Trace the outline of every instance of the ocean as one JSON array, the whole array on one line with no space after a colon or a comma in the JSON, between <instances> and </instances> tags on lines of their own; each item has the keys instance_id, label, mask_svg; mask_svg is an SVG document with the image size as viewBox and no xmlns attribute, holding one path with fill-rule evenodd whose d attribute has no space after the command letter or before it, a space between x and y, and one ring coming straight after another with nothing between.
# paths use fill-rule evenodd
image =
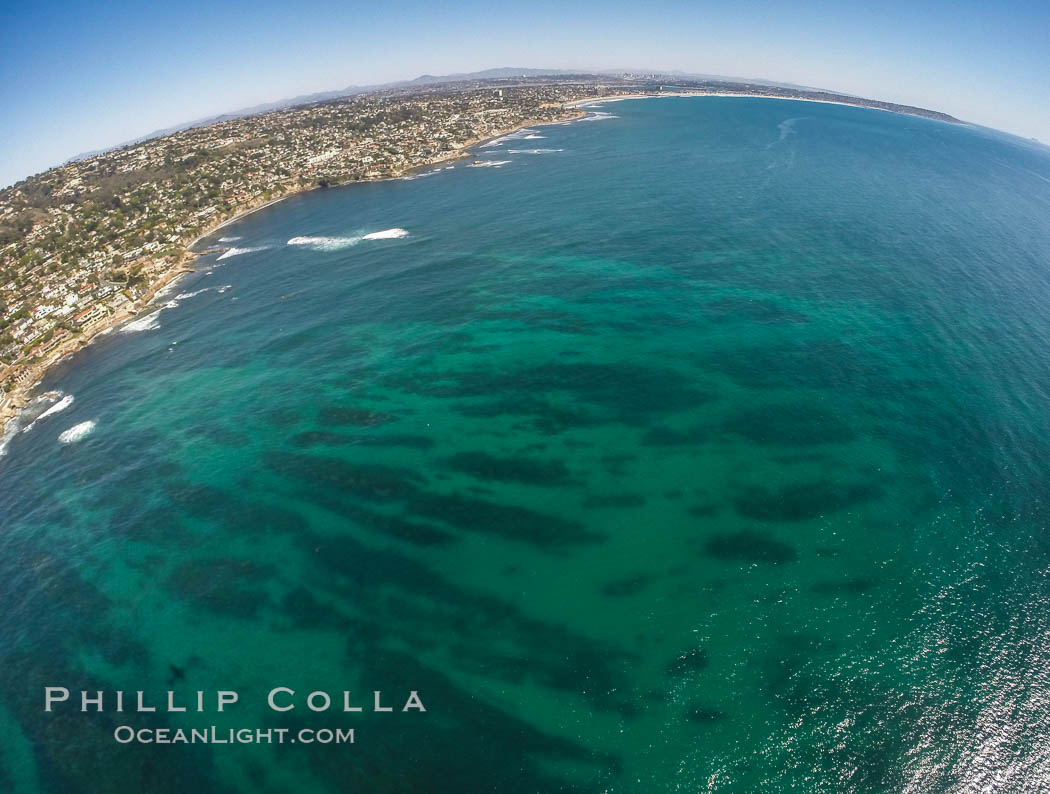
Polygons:
<instances>
[{"instance_id":1,"label":"ocean","mask_svg":"<svg viewBox=\"0 0 1050 794\"><path fill-rule=\"evenodd\" d=\"M230 249L204 258L157 301L162 308L100 338L54 371L0 460L0 789L22 792L698 792L1036 792L1050 787L1050 149L986 130L854 107L754 98L662 98L602 104L585 121L531 128L414 178L309 192L242 218L203 241ZM119 739L211 730L285 729L300 742L159 744ZM139 689L152 705L203 698L204 712L136 712L128 706ZM354 743L308 742L301 730L354 729ZM104 710L80 712L80 690L104 692ZM68 688L70 700L44 711L46 686ZM237 691L238 703L217 712L216 691ZM306 696L325 691L332 707L312 712ZM413 690L425 708L403 710Z\"/></svg>"}]
</instances>

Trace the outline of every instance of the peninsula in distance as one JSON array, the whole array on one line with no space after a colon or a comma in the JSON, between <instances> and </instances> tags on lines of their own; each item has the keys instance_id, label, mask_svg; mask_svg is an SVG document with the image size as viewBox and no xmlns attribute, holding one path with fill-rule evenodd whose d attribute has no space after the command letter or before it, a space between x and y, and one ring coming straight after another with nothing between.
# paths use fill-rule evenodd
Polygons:
<instances>
[{"instance_id":1,"label":"peninsula in distance","mask_svg":"<svg viewBox=\"0 0 1050 794\"><path fill-rule=\"evenodd\" d=\"M116 325L149 310L158 290L193 268L194 242L237 216L294 193L356 182L402 177L440 162L468 156L476 144L528 125L567 121L584 115L576 106L583 101L622 96L701 95L766 97L852 105L958 123L959 119L933 110L795 86L654 74L545 74L540 70L503 69L445 78L427 77L388 86L307 97L182 129L67 163L0 191L0 424L10 421L25 406L35 386L54 363Z\"/></svg>"}]
</instances>

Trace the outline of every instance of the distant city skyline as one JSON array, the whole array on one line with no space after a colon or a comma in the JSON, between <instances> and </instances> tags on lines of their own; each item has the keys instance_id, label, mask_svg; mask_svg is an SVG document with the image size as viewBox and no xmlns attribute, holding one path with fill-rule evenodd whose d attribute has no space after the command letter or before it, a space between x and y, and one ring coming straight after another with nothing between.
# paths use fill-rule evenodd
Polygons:
<instances>
[{"instance_id":1,"label":"distant city skyline","mask_svg":"<svg viewBox=\"0 0 1050 794\"><path fill-rule=\"evenodd\" d=\"M499 67L701 73L799 84L933 109L1020 136L1050 142L1050 3L1009 0L994 5L976 1L787 3L776 0L736 7L712 3L652 2L642 8L584 1L568 7L543 0L498 5L456 1L437 8L411 0L395 7L307 0L288 6L269 1L249 7L195 0L172 6L147 7L124 0L97 5L78 0L45 2L0 10L0 49L5 54L0 93L5 118L0 130L0 186L5 186L87 151L105 149L167 127L309 93Z\"/></svg>"}]
</instances>

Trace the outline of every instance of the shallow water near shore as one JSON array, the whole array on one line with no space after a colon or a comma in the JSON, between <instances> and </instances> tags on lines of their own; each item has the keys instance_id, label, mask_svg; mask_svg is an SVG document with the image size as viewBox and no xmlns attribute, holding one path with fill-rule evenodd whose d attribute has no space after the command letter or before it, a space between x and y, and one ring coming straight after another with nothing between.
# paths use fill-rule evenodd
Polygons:
<instances>
[{"instance_id":1,"label":"shallow water near shore","mask_svg":"<svg viewBox=\"0 0 1050 794\"><path fill-rule=\"evenodd\" d=\"M0 463L0 791L434 792L911 791L1047 791L1050 711L1050 153L987 131L865 109L758 98L669 98L607 104L596 121L547 126L476 151L499 167L445 169L429 178L360 185L295 196L224 227L204 243L236 247L202 258L157 312L99 340L54 371L42 385L65 404L10 440ZM191 695L234 688L241 702L222 714L43 713L43 686ZM356 728L354 745L119 745L114 727ZM304 695L324 689L340 707L344 688L360 706L378 689L395 713L309 712ZM265 693L279 685L296 690L295 711L270 712ZM427 713L400 713L409 690L419 690Z\"/></svg>"}]
</instances>

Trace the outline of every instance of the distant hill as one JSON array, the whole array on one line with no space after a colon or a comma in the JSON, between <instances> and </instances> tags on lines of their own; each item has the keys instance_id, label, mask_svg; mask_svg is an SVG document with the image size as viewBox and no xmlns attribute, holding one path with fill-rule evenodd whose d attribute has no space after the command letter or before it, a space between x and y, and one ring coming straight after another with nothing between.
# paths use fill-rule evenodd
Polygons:
<instances>
[{"instance_id":1,"label":"distant hill","mask_svg":"<svg viewBox=\"0 0 1050 794\"><path fill-rule=\"evenodd\" d=\"M474 72L437 76L428 74L409 80L363 86L351 86L341 89L302 95L257 105L218 115L194 120L151 132L145 135L103 149L80 153L70 158L65 162L72 162L89 158L148 140L166 136L184 130L249 116L261 114L296 106L338 99L372 91L385 90L416 85L426 85L473 80L525 77L577 73L572 70L501 67ZM591 75L598 72L586 72Z\"/></svg>"},{"instance_id":2,"label":"distant hill","mask_svg":"<svg viewBox=\"0 0 1050 794\"><path fill-rule=\"evenodd\" d=\"M603 72L592 70L573 70L502 67L467 73L458 73L440 76L428 75L423 75L412 80L400 83L386 84L382 88L396 87L400 85L429 84L470 80L501 79L519 77L536 77L550 75L587 73L588 74L602 74Z\"/></svg>"},{"instance_id":3,"label":"distant hill","mask_svg":"<svg viewBox=\"0 0 1050 794\"><path fill-rule=\"evenodd\" d=\"M341 90L310 94L258 105L227 113L186 122L172 127L154 131L145 135L103 149L82 153L70 158L65 162L72 162L92 157L152 139L166 136L183 130L210 125L216 123L261 114L299 105L336 99L364 92L370 89L351 86Z\"/></svg>"},{"instance_id":4,"label":"distant hill","mask_svg":"<svg viewBox=\"0 0 1050 794\"><path fill-rule=\"evenodd\" d=\"M823 89L756 78L744 78L677 71L657 71L642 69L610 69L586 70L550 69L519 67L499 67L474 72L439 75L424 74L413 79L365 86L348 86L342 89L302 95L249 107L227 113L194 120L156 131L103 149L80 153L65 162L72 162L85 159L149 140L189 129L303 105L339 99L367 92L474 80L526 78L566 75L621 76L628 75L697 80L709 80L760 85L810 91L825 91Z\"/></svg>"}]
</instances>

